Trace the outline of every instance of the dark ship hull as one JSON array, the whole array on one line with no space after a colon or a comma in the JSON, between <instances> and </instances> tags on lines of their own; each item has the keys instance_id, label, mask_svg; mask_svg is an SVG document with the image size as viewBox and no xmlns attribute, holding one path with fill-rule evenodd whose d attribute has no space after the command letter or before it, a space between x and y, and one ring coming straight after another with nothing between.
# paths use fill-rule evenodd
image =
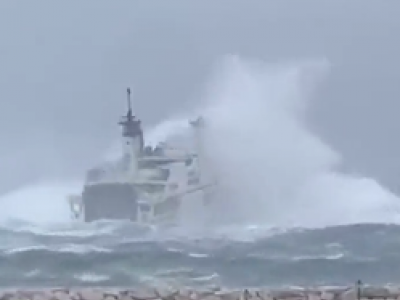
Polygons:
<instances>
[{"instance_id":1,"label":"dark ship hull","mask_svg":"<svg viewBox=\"0 0 400 300\"><path fill-rule=\"evenodd\" d=\"M103 184L86 185L82 194L83 218L84 222L90 222L103 219L116 220L126 220L137 221L138 201L138 196L133 186L126 183L101 183Z\"/></svg>"}]
</instances>

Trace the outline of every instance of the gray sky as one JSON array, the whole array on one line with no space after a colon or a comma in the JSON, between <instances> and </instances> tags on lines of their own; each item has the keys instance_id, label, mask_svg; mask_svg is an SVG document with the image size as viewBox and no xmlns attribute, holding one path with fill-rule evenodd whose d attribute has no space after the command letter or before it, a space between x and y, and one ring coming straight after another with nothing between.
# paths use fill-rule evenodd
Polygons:
<instances>
[{"instance_id":1,"label":"gray sky","mask_svg":"<svg viewBox=\"0 0 400 300\"><path fill-rule=\"evenodd\" d=\"M135 105L144 122L152 124L194 101L216 60L228 53L272 61L297 58L327 57L333 65L332 71L324 85L310 115L313 127L327 141L342 153L349 168L377 178L392 189L400 190L400 143L398 139L400 100L400 43L396 37L400 29L400 2L396 0L377 1L373 0L257 1L212 0L192 1L76 0L62 1L46 0L24 1L2 0L0 4L0 151L0 192L40 177L69 176L80 172L92 163L118 134L115 122L123 109L126 85L133 85L135 97L140 101Z\"/></svg>"}]
</instances>

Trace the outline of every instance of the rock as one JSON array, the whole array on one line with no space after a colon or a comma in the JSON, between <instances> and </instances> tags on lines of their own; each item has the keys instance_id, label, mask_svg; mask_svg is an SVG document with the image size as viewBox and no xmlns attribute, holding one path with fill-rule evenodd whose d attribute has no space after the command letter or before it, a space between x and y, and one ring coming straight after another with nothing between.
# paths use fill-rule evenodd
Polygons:
<instances>
[{"instance_id":1,"label":"rock","mask_svg":"<svg viewBox=\"0 0 400 300\"><path fill-rule=\"evenodd\" d=\"M338 297L339 300L356 300L357 298L357 294L355 289L351 289L346 291L345 291L341 293Z\"/></svg>"},{"instance_id":2,"label":"rock","mask_svg":"<svg viewBox=\"0 0 400 300\"><path fill-rule=\"evenodd\" d=\"M384 298L389 299L396 299L398 295L399 294L393 294L388 288L384 287L366 287L362 288L362 293L361 293L363 298L375 299L379 298L384 299Z\"/></svg>"},{"instance_id":3,"label":"rock","mask_svg":"<svg viewBox=\"0 0 400 300\"><path fill-rule=\"evenodd\" d=\"M310 289L298 288L274 290L262 289L248 289L236 291L228 291L217 288L204 291L196 290L185 288L173 291L169 290L147 289L105 289L97 288L75 289L46 289L33 291L27 290L7 290L0 291L0 300L357 300L357 291L355 287L341 287L337 288L316 288ZM400 287L362 287L361 294L363 300L370 299L400 299Z\"/></svg>"}]
</instances>

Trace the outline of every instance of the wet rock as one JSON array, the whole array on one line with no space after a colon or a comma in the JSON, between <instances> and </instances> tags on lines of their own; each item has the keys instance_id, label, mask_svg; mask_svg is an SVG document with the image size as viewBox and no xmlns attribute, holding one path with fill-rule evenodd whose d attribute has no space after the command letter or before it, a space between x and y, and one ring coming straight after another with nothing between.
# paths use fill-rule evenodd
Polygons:
<instances>
[{"instance_id":1,"label":"wet rock","mask_svg":"<svg viewBox=\"0 0 400 300\"><path fill-rule=\"evenodd\" d=\"M357 300L358 295L356 287L342 287L333 289L321 288L306 289L304 288L274 290L262 289L258 290L248 289L237 291L224 291L220 288L212 289L205 291L186 289L180 289L175 291L142 289L143 290L117 289L102 289L98 288L76 289L46 289L33 291L25 290L8 290L0 291L0 300ZM362 300L373 299L400 299L400 287L362 287L360 296Z\"/></svg>"},{"instance_id":2,"label":"wet rock","mask_svg":"<svg viewBox=\"0 0 400 300\"><path fill-rule=\"evenodd\" d=\"M397 299L398 295L398 293L393 293L392 291L385 287L364 287L366 288L362 288L362 290L361 294L363 298L372 299Z\"/></svg>"}]
</instances>

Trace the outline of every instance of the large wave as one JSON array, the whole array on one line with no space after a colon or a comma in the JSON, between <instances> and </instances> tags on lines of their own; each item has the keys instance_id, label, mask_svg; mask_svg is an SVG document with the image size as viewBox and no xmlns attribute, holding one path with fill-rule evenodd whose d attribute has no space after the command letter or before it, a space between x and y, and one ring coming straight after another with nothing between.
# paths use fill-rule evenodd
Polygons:
<instances>
[{"instance_id":1,"label":"large wave","mask_svg":"<svg viewBox=\"0 0 400 300\"><path fill-rule=\"evenodd\" d=\"M322 226L363 222L397 222L400 202L396 196L381 186L373 179L343 174L336 170L340 160L340 155L309 129L306 119L306 113L312 99L318 99L313 92L320 82L329 72L329 64L324 60L307 61L298 63L269 65L258 61L246 61L234 56L227 58L218 68L209 86L208 93L202 104L202 111L206 118L207 128L205 136L208 154L225 190L230 214L238 216L247 222L286 226Z\"/></svg>"},{"instance_id":2,"label":"large wave","mask_svg":"<svg viewBox=\"0 0 400 300\"><path fill-rule=\"evenodd\" d=\"M204 212L218 214L227 222L274 226L325 226L337 224L368 222L398 222L399 199L372 179L339 173L336 168L340 162L340 155L311 131L306 123L306 113L312 99L314 90L329 72L329 64L324 60L275 64L244 60L234 56L230 56L218 64L204 95L195 109L184 117L172 118L161 123L147 131L147 140L152 144L177 136L188 135L190 131L186 121L200 113L206 119L205 148L210 167L219 179L221 194L220 204L210 207L213 211ZM45 183L28 187L9 193L1 198L2 211L0 215L1 219L22 219L34 222L68 221L69 214L65 199L66 194L78 188L76 184ZM106 155L106 160L118 153L117 148ZM193 211L193 215L199 215L200 211Z\"/></svg>"}]
</instances>

